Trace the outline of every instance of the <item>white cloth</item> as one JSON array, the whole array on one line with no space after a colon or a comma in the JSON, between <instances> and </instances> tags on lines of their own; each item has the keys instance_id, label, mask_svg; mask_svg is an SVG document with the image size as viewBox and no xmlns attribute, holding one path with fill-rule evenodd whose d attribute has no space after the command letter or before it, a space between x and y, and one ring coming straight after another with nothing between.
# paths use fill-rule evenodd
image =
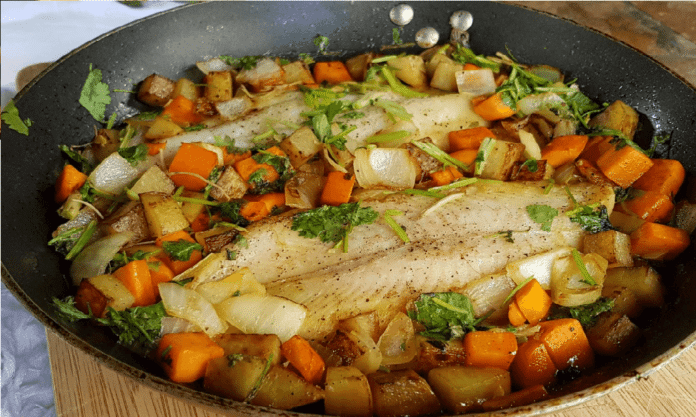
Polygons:
<instances>
[{"instance_id":1,"label":"white cloth","mask_svg":"<svg viewBox=\"0 0 696 417\"><path fill-rule=\"evenodd\" d=\"M2 94L0 103L3 107L16 94L15 77L21 69L35 63L55 61L72 50L105 33L130 22L181 5L176 2L145 2L143 7L134 8L112 1L89 2L15 1L2 1L0 35L2 39L2 56L1 67ZM33 417L56 416L54 397L44 327L25 310L4 285L2 285L0 322L1 326L1 417Z\"/></svg>"}]
</instances>

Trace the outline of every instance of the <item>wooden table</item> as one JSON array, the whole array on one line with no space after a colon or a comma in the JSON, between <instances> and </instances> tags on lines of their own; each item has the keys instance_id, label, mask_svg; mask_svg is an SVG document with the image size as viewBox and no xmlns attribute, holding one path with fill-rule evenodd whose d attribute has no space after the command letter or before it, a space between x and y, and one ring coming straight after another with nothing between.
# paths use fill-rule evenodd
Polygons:
<instances>
[{"instance_id":1,"label":"wooden table","mask_svg":"<svg viewBox=\"0 0 696 417\"><path fill-rule=\"evenodd\" d=\"M47 335L54 385L57 415L61 417L145 417L149 416L214 417L226 415L200 408L140 384L116 373L48 331ZM613 36L655 58L690 83L696 86L696 30L693 23L696 18L696 5L692 2L607 2L582 2L578 3L556 2L521 2L526 6L567 18ZM638 381L610 394L555 414L560 417L605 417L624 416L629 417L696 416L696 349L691 349L647 378Z\"/></svg>"}]
</instances>

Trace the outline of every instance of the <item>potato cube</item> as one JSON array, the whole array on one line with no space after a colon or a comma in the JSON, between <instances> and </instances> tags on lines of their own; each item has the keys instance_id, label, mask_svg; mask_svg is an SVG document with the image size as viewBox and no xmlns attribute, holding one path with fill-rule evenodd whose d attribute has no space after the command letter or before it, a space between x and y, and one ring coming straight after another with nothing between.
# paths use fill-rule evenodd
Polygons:
<instances>
[{"instance_id":1,"label":"potato cube","mask_svg":"<svg viewBox=\"0 0 696 417\"><path fill-rule=\"evenodd\" d=\"M435 393L446 410L453 413L463 413L477 410L480 403L488 399L509 394L511 390L511 381L509 372L501 369L458 366L453 366L433 369L428 373L427 380Z\"/></svg>"},{"instance_id":2,"label":"potato cube","mask_svg":"<svg viewBox=\"0 0 696 417\"><path fill-rule=\"evenodd\" d=\"M395 76L405 83L417 89L421 89L427 87L427 79L425 65L422 57L415 55L408 55L392 59L387 63L391 67L396 68Z\"/></svg>"},{"instance_id":3,"label":"potato cube","mask_svg":"<svg viewBox=\"0 0 696 417\"><path fill-rule=\"evenodd\" d=\"M256 356L265 360L270 360L272 365L276 365L280 364L281 358L281 342L277 335L241 334L222 334L215 337L214 341L224 349L226 355L238 354Z\"/></svg>"},{"instance_id":4,"label":"potato cube","mask_svg":"<svg viewBox=\"0 0 696 417\"><path fill-rule=\"evenodd\" d=\"M450 92L457 92L458 88L456 78L456 73L463 70L463 65L452 61L443 61L438 64L434 72L430 82L431 87Z\"/></svg>"},{"instance_id":5,"label":"potato cube","mask_svg":"<svg viewBox=\"0 0 696 417\"><path fill-rule=\"evenodd\" d=\"M204 387L207 392L238 401L246 401L254 389L259 386L264 375L264 371L266 367L267 360L257 356L238 354L227 354L220 358L213 359L208 362L204 379Z\"/></svg>"},{"instance_id":6,"label":"potato cube","mask_svg":"<svg viewBox=\"0 0 696 417\"><path fill-rule=\"evenodd\" d=\"M652 268L648 266L625 268L613 268L608 270L605 278L604 285L610 286L611 285L627 287L633 291L638 299L638 302L644 307L661 307L664 303L664 298L665 290L661 282L660 275Z\"/></svg>"},{"instance_id":7,"label":"potato cube","mask_svg":"<svg viewBox=\"0 0 696 417\"><path fill-rule=\"evenodd\" d=\"M534 162L530 163L519 161L515 162L510 178L513 181L539 181L552 178L555 171L552 165L548 164L546 160L535 160Z\"/></svg>"},{"instance_id":8,"label":"potato cube","mask_svg":"<svg viewBox=\"0 0 696 417\"><path fill-rule=\"evenodd\" d=\"M186 78L181 78L176 81L172 95L172 98L182 95L188 99L195 102L198 97L200 97L199 87L192 81Z\"/></svg>"},{"instance_id":9,"label":"potato cube","mask_svg":"<svg viewBox=\"0 0 696 417\"><path fill-rule=\"evenodd\" d=\"M230 227L216 227L208 230L197 232L194 235L196 241L203 246L203 250L208 253L215 252L220 252L224 247L233 243L239 232L236 228Z\"/></svg>"},{"instance_id":10,"label":"potato cube","mask_svg":"<svg viewBox=\"0 0 696 417\"><path fill-rule=\"evenodd\" d=\"M622 213L615 210L610 214L609 219L613 226L625 234L629 234L638 229L645 221L641 219L634 215Z\"/></svg>"},{"instance_id":11,"label":"potato cube","mask_svg":"<svg viewBox=\"0 0 696 417\"><path fill-rule=\"evenodd\" d=\"M274 59L268 58L262 58L264 59L259 59L254 67L250 69L244 69L237 75L236 80L239 83L248 85L253 92L269 91L273 86L283 84L285 80L283 70L276 62Z\"/></svg>"},{"instance_id":12,"label":"potato cube","mask_svg":"<svg viewBox=\"0 0 696 417\"><path fill-rule=\"evenodd\" d=\"M129 240L129 244L133 244L148 239L151 235L147 220L145 216L143 206L138 202L128 202L117 210L117 211L104 220L103 224L110 233L117 233L129 231L133 233L133 237Z\"/></svg>"},{"instance_id":13,"label":"potato cube","mask_svg":"<svg viewBox=\"0 0 696 417\"><path fill-rule=\"evenodd\" d=\"M180 206L181 212L186 220L190 223L193 223L195 219L205 211L205 205L194 201L184 201ZM194 200L199 199L204 200L204 194L199 192L194 191L184 190L181 194L183 197L190 198Z\"/></svg>"},{"instance_id":14,"label":"potato cube","mask_svg":"<svg viewBox=\"0 0 696 417\"><path fill-rule=\"evenodd\" d=\"M174 87L174 82L166 77L156 74L150 74L141 84L138 93L138 99L143 102L151 106L158 107L162 107L170 100Z\"/></svg>"},{"instance_id":15,"label":"potato cube","mask_svg":"<svg viewBox=\"0 0 696 417\"><path fill-rule=\"evenodd\" d=\"M609 230L593 234L585 235L583 242L583 252L588 253L596 253L606 259L609 263L608 267L629 267L633 266L633 259L631 255L631 245L629 235L613 230Z\"/></svg>"},{"instance_id":16,"label":"potato cube","mask_svg":"<svg viewBox=\"0 0 696 417\"><path fill-rule=\"evenodd\" d=\"M149 140L153 140L162 139L174 136L184 132L184 131L181 127L169 120L161 116L157 116L152 124L144 135L145 139Z\"/></svg>"},{"instance_id":17,"label":"potato cube","mask_svg":"<svg viewBox=\"0 0 696 417\"><path fill-rule=\"evenodd\" d=\"M437 54L432 55L431 59L427 59L425 66L426 66L426 73L429 78L432 78L439 64L444 62L450 64L458 64L450 58L444 54L437 53ZM464 68L460 65L460 69ZM456 85L456 79L455 81L455 87Z\"/></svg>"},{"instance_id":18,"label":"potato cube","mask_svg":"<svg viewBox=\"0 0 696 417\"><path fill-rule=\"evenodd\" d=\"M104 317L108 306L117 311L122 311L132 306L135 301L134 297L121 281L116 278L112 275L99 275L82 281L75 297L75 304L78 309L87 314L89 310L97 317Z\"/></svg>"},{"instance_id":19,"label":"potato cube","mask_svg":"<svg viewBox=\"0 0 696 417\"><path fill-rule=\"evenodd\" d=\"M300 61L296 61L289 64L281 66L284 72L284 80L286 84L300 83L301 84L314 84L314 79L308 67L304 62Z\"/></svg>"},{"instance_id":20,"label":"potato cube","mask_svg":"<svg viewBox=\"0 0 696 417\"><path fill-rule=\"evenodd\" d=\"M587 331L587 335L590 345L596 354L616 357L624 354L635 345L640 338L642 333L640 329L625 315L617 313L604 313L599 318L597 323Z\"/></svg>"},{"instance_id":21,"label":"potato cube","mask_svg":"<svg viewBox=\"0 0 696 417\"><path fill-rule=\"evenodd\" d=\"M118 150L121 144L119 136L119 131L115 129L99 129L96 133L90 148L95 158L99 161L104 159L114 152Z\"/></svg>"},{"instance_id":22,"label":"potato cube","mask_svg":"<svg viewBox=\"0 0 696 417\"><path fill-rule=\"evenodd\" d=\"M424 374L435 368L452 365L464 364L466 359L466 354L462 340L454 339L446 342L438 341L431 341L421 336L415 336L419 347L419 351L415 359L412 363L412 368L420 374Z\"/></svg>"},{"instance_id":23,"label":"potato cube","mask_svg":"<svg viewBox=\"0 0 696 417\"><path fill-rule=\"evenodd\" d=\"M632 290L626 287L613 285L604 285L602 289L602 296L610 298L614 300L614 305L611 311L622 315L626 315L630 318L635 318L639 316L642 310L642 305L638 302L638 298Z\"/></svg>"},{"instance_id":24,"label":"potato cube","mask_svg":"<svg viewBox=\"0 0 696 417\"><path fill-rule=\"evenodd\" d=\"M222 202L229 202L233 200L238 199L245 195L248 189L248 185L232 166L226 166L215 187L212 188L210 194L215 200Z\"/></svg>"},{"instance_id":25,"label":"potato cube","mask_svg":"<svg viewBox=\"0 0 696 417\"><path fill-rule=\"evenodd\" d=\"M251 404L276 408L286 410L320 401L324 398L324 391L320 388L308 382L302 377L290 370L281 366L271 366L269 371L262 381L260 387L250 402Z\"/></svg>"},{"instance_id":26,"label":"potato cube","mask_svg":"<svg viewBox=\"0 0 696 417\"><path fill-rule=\"evenodd\" d=\"M638 125L638 121L639 117L637 112L631 107L618 99L610 105L603 111L592 118L589 122L589 127L595 127L600 126L607 129L619 130L632 140Z\"/></svg>"},{"instance_id":27,"label":"potato cube","mask_svg":"<svg viewBox=\"0 0 696 417\"><path fill-rule=\"evenodd\" d=\"M361 54L348 59L346 62L346 66L352 78L357 81L364 81L368 66L373 58L374 54L372 53L367 53Z\"/></svg>"},{"instance_id":28,"label":"potato cube","mask_svg":"<svg viewBox=\"0 0 696 417\"><path fill-rule=\"evenodd\" d=\"M206 74L205 81L206 86L204 92L205 98L211 102L221 102L230 100L233 96L233 87L232 74L228 71L213 71Z\"/></svg>"},{"instance_id":29,"label":"potato cube","mask_svg":"<svg viewBox=\"0 0 696 417\"><path fill-rule=\"evenodd\" d=\"M299 172L285 183L285 202L288 207L303 209L309 209L316 208L318 204L320 196L322 192L326 178L322 175L308 172Z\"/></svg>"},{"instance_id":30,"label":"potato cube","mask_svg":"<svg viewBox=\"0 0 696 417\"><path fill-rule=\"evenodd\" d=\"M372 393L375 414L379 417L387 417L407 415L412 416L419 416L439 413L441 408L440 402L427 382L413 370L402 370L404 371L380 372L372 373L367 376Z\"/></svg>"},{"instance_id":31,"label":"potato cube","mask_svg":"<svg viewBox=\"0 0 696 417\"><path fill-rule=\"evenodd\" d=\"M293 167L297 168L305 163L323 149L323 146L311 129L307 126L303 126L282 141L279 146L287 155Z\"/></svg>"},{"instance_id":32,"label":"potato cube","mask_svg":"<svg viewBox=\"0 0 696 417\"><path fill-rule=\"evenodd\" d=\"M142 193L140 197L151 234L156 237L160 237L183 229L189 226L189 223L184 216L179 205L171 196L161 193Z\"/></svg>"},{"instance_id":33,"label":"potato cube","mask_svg":"<svg viewBox=\"0 0 696 417\"><path fill-rule=\"evenodd\" d=\"M351 366L346 366L342 367L331 367L327 368L325 388L325 412L330 415L351 416L361 416L368 417L373 415L373 406L372 395L369 383L366 376L356 368Z\"/></svg>"},{"instance_id":34,"label":"potato cube","mask_svg":"<svg viewBox=\"0 0 696 417\"><path fill-rule=\"evenodd\" d=\"M136 195L149 192L157 192L167 194L172 194L175 190L175 185L164 171L155 165L148 169L136 182L131 188L130 191Z\"/></svg>"},{"instance_id":35,"label":"potato cube","mask_svg":"<svg viewBox=\"0 0 696 417\"><path fill-rule=\"evenodd\" d=\"M521 158L525 149L525 145L518 143L486 138L481 145L479 149L479 156L483 156L482 162L477 161L475 171L476 176L487 179L501 180L504 181L509 179L516 162Z\"/></svg>"}]
</instances>

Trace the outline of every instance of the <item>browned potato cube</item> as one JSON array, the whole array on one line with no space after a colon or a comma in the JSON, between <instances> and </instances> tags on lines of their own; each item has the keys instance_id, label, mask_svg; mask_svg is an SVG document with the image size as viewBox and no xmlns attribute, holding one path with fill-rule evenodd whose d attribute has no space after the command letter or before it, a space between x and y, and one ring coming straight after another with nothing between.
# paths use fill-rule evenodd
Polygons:
<instances>
[{"instance_id":1,"label":"browned potato cube","mask_svg":"<svg viewBox=\"0 0 696 417\"><path fill-rule=\"evenodd\" d=\"M172 99L180 95L194 102L200 96L199 87L192 81L186 78L181 78L176 81L172 95Z\"/></svg>"},{"instance_id":2,"label":"browned potato cube","mask_svg":"<svg viewBox=\"0 0 696 417\"><path fill-rule=\"evenodd\" d=\"M110 234L129 231L133 233L133 237L130 239L129 244L133 244L150 238L150 230L144 212L143 206L138 202L133 201L127 203L121 207L114 213L104 220L102 224L107 229Z\"/></svg>"},{"instance_id":3,"label":"browned potato cube","mask_svg":"<svg viewBox=\"0 0 696 417\"><path fill-rule=\"evenodd\" d=\"M619 314L628 316L630 318L635 318L639 316L642 310L642 306L639 304L638 299L633 291L629 288L615 285L604 285L602 289L602 296L610 298L614 300L614 305L611 311Z\"/></svg>"},{"instance_id":4,"label":"browned potato cube","mask_svg":"<svg viewBox=\"0 0 696 417\"><path fill-rule=\"evenodd\" d=\"M462 413L479 410L481 402L492 398L509 394L511 390L511 380L509 371L496 368L483 368L464 366L450 366L433 369L428 373L427 380L445 409L453 413Z\"/></svg>"},{"instance_id":5,"label":"browned potato cube","mask_svg":"<svg viewBox=\"0 0 696 417\"><path fill-rule=\"evenodd\" d=\"M135 301L133 296L123 283L112 275L101 275L89 278L81 282L75 297L75 305L78 309L86 314L90 311L97 317L104 317L108 306L117 311L122 311L132 306Z\"/></svg>"},{"instance_id":6,"label":"browned potato cube","mask_svg":"<svg viewBox=\"0 0 696 417\"><path fill-rule=\"evenodd\" d=\"M212 188L210 195L218 201L227 202L240 198L245 195L249 187L248 185L232 166L226 166L215 187Z\"/></svg>"},{"instance_id":7,"label":"browned potato cube","mask_svg":"<svg viewBox=\"0 0 696 417\"><path fill-rule=\"evenodd\" d=\"M185 201L180 204L181 212L186 220L190 223L193 223L197 217L205 211L205 205L198 202L192 201ZM188 190L184 190L181 195L184 197L194 199L192 200L204 199L204 193L193 191Z\"/></svg>"},{"instance_id":8,"label":"browned potato cube","mask_svg":"<svg viewBox=\"0 0 696 417\"><path fill-rule=\"evenodd\" d=\"M284 79L286 84L300 83L301 84L314 84L314 79L308 67L304 62L300 61L296 61L289 64L282 66L284 73Z\"/></svg>"},{"instance_id":9,"label":"browned potato cube","mask_svg":"<svg viewBox=\"0 0 696 417\"><path fill-rule=\"evenodd\" d=\"M604 313L598 318L598 322L591 328L587 332L587 337L590 345L596 354L607 356L619 356L625 353L635 345L641 336L641 331L627 316L616 313Z\"/></svg>"},{"instance_id":10,"label":"browned potato cube","mask_svg":"<svg viewBox=\"0 0 696 417\"><path fill-rule=\"evenodd\" d=\"M214 359L208 362L204 379L204 387L207 392L238 401L245 401L257 386L259 386L264 375L264 370L266 367L267 360L257 356L238 354L239 355L227 354L223 357Z\"/></svg>"},{"instance_id":11,"label":"browned potato cube","mask_svg":"<svg viewBox=\"0 0 696 417\"><path fill-rule=\"evenodd\" d=\"M95 135L91 145L92 152L97 160L100 161L104 159L114 152L118 150L121 144L119 136L119 131L115 129L99 129Z\"/></svg>"},{"instance_id":12,"label":"browned potato cube","mask_svg":"<svg viewBox=\"0 0 696 417\"><path fill-rule=\"evenodd\" d=\"M157 116L152 124L144 135L145 139L149 140L153 140L162 139L174 136L185 131L182 128L171 121L161 116Z\"/></svg>"},{"instance_id":13,"label":"browned potato cube","mask_svg":"<svg viewBox=\"0 0 696 417\"><path fill-rule=\"evenodd\" d=\"M535 160L535 163L529 164L521 161L517 161L514 166L509 180L516 181L539 181L553 177L554 169L552 165L548 164L546 160Z\"/></svg>"},{"instance_id":14,"label":"browned potato cube","mask_svg":"<svg viewBox=\"0 0 696 417\"><path fill-rule=\"evenodd\" d=\"M518 143L486 138L479 149L479 154L483 154L483 158L482 162L476 161L475 175L481 178L499 180L505 181L509 179L515 164L522 156L525 149L525 145Z\"/></svg>"},{"instance_id":15,"label":"browned potato cube","mask_svg":"<svg viewBox=\"0 0 696 417\"><path fill-rule=\"evenodd\" d=\"M607 270L607 274L605 278L604 285L608 286L613 285L626 287L632 290L635 294L641 306L646 307L661 307L664 303L664 296L665 290L661 282L660 275L652 268L648 266L640 266L642 267L624 268L614 268Z\"/></svg>"},{"instance_id":16,"label":"browned potato cube","mask_svg":"<svg viewBox=\"0 0 696 417\"><path fill-rule=\"evenodd\" d=\"M243 69L237 76L235 81L238 83L248 85L253 92L269 91L273 86L283 84L285 80L283 69L278 65L274 59L268 58L263 58L258 60L253 68L247 69Z\"/></svg>"},{"instance_id":17,"label":"browned potato cube","mask_svg":"<svg viewBox=\"0 0 696 417\"><path fill-rule=\"evenodd\" d=\"M205 83L206 85L204 94L206 99L212 102L219 102L231 100L233 96L233 89L232 74L228 71L214 71L207 74L205 78Z\"/></svg>"},{"instance_id":18,"label":"browned potato cube","mask_svg":"<svg viewBox=\"0 0 696 417\"><path fill-rule=\"evenodd\" d=\"M612 186L614 185L612 181L606 177L606 175L597 168L597 166L587 160L583 159L579 159L575 162L575 166L582 176L586 178L590 182L597 185L605 185Z\"/></svg>"},{"instance_id":19,"label":"browned potato cube","mask_svg":"<svg viewBox=\"0 0 696 417\"><path fill-rule=\"evenodd\" d=\"M143 174L130 189L131 193L136 195L147 192L159 192L167 194L172 194L176 188L173 182L162 169L155 165L143 173Z\"/></svg>"},{"instance_id":20,"label":"browned potato cube","mask_svg":"<svg viewBox=\"0 0 696 417\"><path fill-rule=\"evenodd\" d=\"M138 99L146 104L157 107L163 107L172 98L171 96L174 89L174 82L166 77L156 74L150 74L141 84L138 93Z\"/></svg>"},{"instance_id":21,"label":"browned potato cube","mask_svg":"<svg viewBox=\"0 0 696 417\"><path fill-rule=\"evenodd\" d=\"M425 67L425 64L422 57L415 55L407 55L393 59L392 59L387 63L391 67L396 68L395 76L405 83L417 89L421 89L427 87L428 83Z\"/></svg>"},{"instance_id":22,"label":"browned potato cube","mask_svg":"<svg viewBox=\"0 0 696 417\"><path fill-rule=\"evenodd\" d=\"M367 53L354 56L346 61L346 66L352 78L357 81L364 81L368 66L373 58L374 54L372 53Z\"/></svg>"},{"instance_id":23,"label":"browned potato cube","mask_svg":"<svg viewBox=\"0 0 696 417\"><path fill-rule=\"evenodd\" d=\"M293 167L297 168L305 163L323 149L322 143L318 139L309 126L304 126L294 132L280 143L279 146L287 155L290 160Z\"/></svg>"},{"instance_id":24,"label":"browned potato cube","mask_svg":"<svg viewBox=\"0 0 696 417\"><path fill-rule=\"evenodd\" d=\"M456 79L456 72L463 70L463 65L450 60L441 62L436 67L430 81L430 86L444 91L457 92L458 90Z\"/></svg>"},{"instance_id":25,"label":"browned potato cube","mask_svg":"<svg viewBox=\"0 0 696 417\"><path fill-rule=\"evenodd\" d=\"M372 395L368 381L365 375L356 368L351 366L343 367L331 367L327 368L325 390L325 412L330 415L351 416L361 416L368 417L373 415Z\"/></svg>"},{"instance_id":26,"label":"browned potato cube","mask_svg":"<svg viewBox=\"0 0 696 417\"><path fill-rule=\"evenodd\" d=\"M224 349L226 355L235 354L251 355L263 358L265 360L270 360L272 365L276 365L280 364L281 358L281 342L277 335L239 334L222 334L215 337L214 341Z\"/></svg>"},{"instance_id":27,"label":"browned potato cube","mask_svg":"<svg viewBox=\"0 0 696 417\"><path fill-rule=\"evenodd\" d=\"M215 228L203 231L197 232L194 235L197 242L202 245L205 252L220 252L224 247L233 243L239 232L236 228L228 227L215 227Z\"/></svg>"},{"instance_id":28,"label":"browned potato cube","mask_svg":"<svg viewBox=\"0 0 696 417\"><path fill-rule=\"evenodd\" d=\"M608 267L629 267L633 266L633 259L631 255L631 245L629 235L613 230L585 235L583 242L583 253L596 253L606 259L609 263Z\"/></svg>"},{"instance_id":29,"label":"browned potato cube","mask_svg":"<svg viewBox=\"0 0 696 417\"><path fill-rule=\"evenodd\" d=\"M288 369L274 364L270 369L268 373L263 379L260 387L250 402L251 404L276 408L279 409L289 409L316 402L324 398L324 391L320 388L308 382L302 377Z\"/></svg>"},{"instance_id":30,"label":"browned potato cube","mask_svg":"<svg viewBox=\"0 0 696 417\"><path fill-rule=\"evenodd\" d=\"M425 374L432 369L445 366L463 364L465 363L466 355L462 341L455 339L447 342L435 341L429 341L421 336L416 336L416 340L419 345L419 352L411 365L412 369L421 374Z\"/></svg>"},{"instance_id":31,"label":"browned potato cube","mask_svg":"<svg viewBox=\"0 0 696 417\"><path fill-rule=\"evenodd\" d=\"M316 208L325 182L325 177L314 173L306 172L299 172L285 183L285 195L286 205L293 208L306 209Z\"/></svg>"},{"instance_id":32,"label":"browned potato cube","mask_svg":"<svg viewBox=\"0 0 696 417\"><path fill-rule=\"evenodd\" d=\"M402 370L404 371L378 372L367 375L372 393L375 414L379 417L393 417L406 415L413 416L436 414L440 412L441 408L440 402L427 382L413 370Z\"/></svg>"},{"instance_id":33,"label":"browned potato cube","mask_svg":"<svg viewBox=\"0 0 696 417\"><path fill-rule=\"evenodd\" d=\"M189 223L183 214L179 205L171 196L161 193L142 193L140 197L151 234L157 238L183 229L189 226Z\"/></svg>"},{"instance_id":34,"label":"browned potato cube","mask_svg":"<svg viewBox=\"0 0 696 417\"><path fill-rule=\"evenodd\" d=\"M610 221L615 228L622 232L626 234L630 234L641 226L645 221L639 218L635 215L627 214L614 210L609 217Z\"/></svg>"},{"instance_id":35,"label":"browned potato cube","mask_svg":"<svg viewBox=\"0 0 696 417\"><path fill-rule=\"evenodd\" d=\"M603 111L592 118L589 122L589 126L594 127L602 127L608 129L618 130L625 134L630 139L632 140L638 125L638 113L631 107L618 99L610 105Z\"/></svg>"}]
</instances>

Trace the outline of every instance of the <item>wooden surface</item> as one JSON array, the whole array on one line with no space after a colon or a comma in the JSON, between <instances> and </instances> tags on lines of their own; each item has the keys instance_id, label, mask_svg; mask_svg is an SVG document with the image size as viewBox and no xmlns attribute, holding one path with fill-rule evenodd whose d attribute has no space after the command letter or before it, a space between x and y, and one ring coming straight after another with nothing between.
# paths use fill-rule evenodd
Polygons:
<instances>
[{"instance_id":1,"label":"wooden surface","mask_svg":"<svg viewBox=\"0 0 696 417\"><path fill-rule=\"evenodd\" d=\"M48 331L48 341L58 417L137 417L160 416L194 417L221 417L227 415L206 410L154 390L120 375L91 358ZM527 6L565 17L613 36L655 58L689 82L696 85L696 25L696 3L690 2L658 2L635 3L629 2L522 2ZM691 349L649 377L635 382L615 392L555 414L560 417L660 417L665 416L696 417L696 349Z\"/></svg>"}]
</instances>

